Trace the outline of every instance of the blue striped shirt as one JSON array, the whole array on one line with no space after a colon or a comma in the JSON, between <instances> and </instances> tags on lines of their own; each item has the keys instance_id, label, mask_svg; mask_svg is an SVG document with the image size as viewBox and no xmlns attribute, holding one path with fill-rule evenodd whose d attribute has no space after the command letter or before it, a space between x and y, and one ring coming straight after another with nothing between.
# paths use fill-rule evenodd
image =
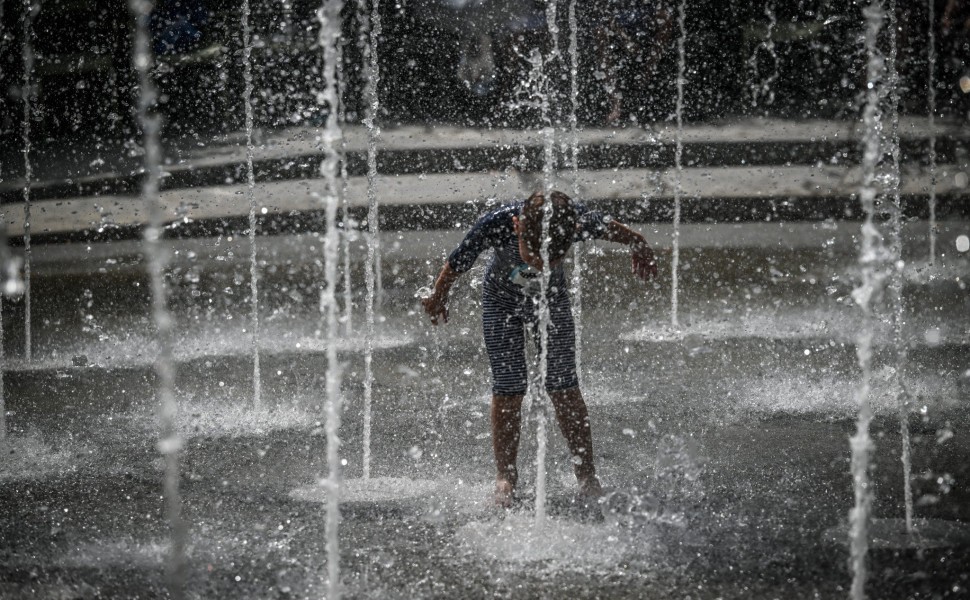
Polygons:
<instances>
[{"instance_id":1,"label":"blue striped shirt","mask_svg":"<svg viewBox=\"0 0 970 600\"><path fill-rule=\"evenodd\" d=\"M490 248L495 252L486 268L485 285L515 297L538 294L540 287L539 272L525 264L519 252L518 238L514 231L512 217L519 216L525 201L517 201L499 207L485 214L473 225L457 248L452 251L447 262L456 273L463 273L470 270L480 254ZM600 239L604 237L610 217L589 209L580 203L574 203L579 223L574 242L590 239ZM549 295L554 295L565 292L567 288L563 267L561 263L551 270Z\"/></svg>"}]
</instances>

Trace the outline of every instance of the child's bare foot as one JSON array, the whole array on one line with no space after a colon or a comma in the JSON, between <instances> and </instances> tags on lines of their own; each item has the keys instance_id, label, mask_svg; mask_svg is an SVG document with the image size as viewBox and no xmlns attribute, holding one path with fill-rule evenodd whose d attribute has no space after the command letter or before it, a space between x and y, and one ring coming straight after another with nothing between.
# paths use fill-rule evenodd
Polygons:
<instances>
[{"instance_id":1,"label":"child's bare foot","mask_svg":"<svg viewBox=\"0 0 970 600\"><path fill-rule=\"evenodd\" d=\"M594 501L603 496L603 489L598 479L595 475L579 481L579 495L585 499Z\"/></svg>"},{"instance_id":2,"label":"child's bare foot","mask_svg":"<svg viewBox=\"0 0 970 600\"><path fill-rule=\"evenodd\" d=\"M505 509L512 509L515 502L514 486L509 481L499 479L501 480L497 480L493 498L494 503L497 507Z\"/></svg>"}]
</instances>

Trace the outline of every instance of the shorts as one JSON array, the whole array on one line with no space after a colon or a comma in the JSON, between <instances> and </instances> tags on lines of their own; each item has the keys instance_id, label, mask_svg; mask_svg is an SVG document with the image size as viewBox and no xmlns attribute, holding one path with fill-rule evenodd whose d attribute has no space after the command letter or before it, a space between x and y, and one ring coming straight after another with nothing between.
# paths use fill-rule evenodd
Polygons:
<instances>
[{"instance_id":1,"label":"shorts","mask_svg":"<svg viewBox=\"0 0 970 600\"><path fill-rule=\"evenodd\" d=\"M540 346L541 332L538 316L538 301L528 296L513 296L486 284L483 291L483 332L492 374L492 391L494 395L509 396L524 395L528 387L528 374L525 351L525 326L529 327L537 350ZM550 320L548 331L549 347L545 388L550 392L566 390L578 386L579 382L576 368L575 347L575 330L569 296L564 291L549 300ZM536 369L540 352L536 352Z\"/></svg>"}]
</instances>

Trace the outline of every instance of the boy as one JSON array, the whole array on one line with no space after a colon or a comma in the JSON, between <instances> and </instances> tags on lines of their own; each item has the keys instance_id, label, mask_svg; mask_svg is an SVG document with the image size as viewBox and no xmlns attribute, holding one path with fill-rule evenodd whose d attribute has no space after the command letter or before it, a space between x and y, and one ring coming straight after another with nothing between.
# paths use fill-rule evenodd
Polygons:
<instances>
[{"instance_id":1,"label":"boy","mask_svg":"<svg viewBox=\"0 0 970 600\"><path fill-rule=\"evenodd\" d=\"M495 249L483 281L483 330L493 381L491 411L493 447L497 470L494 500L498 506L509 508L514 504L517 479L516 460L520 433L521 407L527 387L524 324L528 324L538 348L540 339L538 311L542 269L542 234L545 196L537 191L526 200L504 205L482 216L469 231L462 242L449 256L436 280L432 294L421 302L435 326L440 319L447 323L449 290L461 274L469 270L479 255L487 248ZM548 228L548 256L551 270L547 292L549 311L547 371L545 386L555 410L557 421L569 447L581 495L590 498L600 497L602 490L595 473L590 426L587 409L579 388L576 370L574 325L562 261L573 242L592 238L609 240L631 246L632 273L646 281L657 274L654 254L640 234L606 216L575 203L563 193L554 190L550 195L552 207Z\"/></svg>"}]
</instances>

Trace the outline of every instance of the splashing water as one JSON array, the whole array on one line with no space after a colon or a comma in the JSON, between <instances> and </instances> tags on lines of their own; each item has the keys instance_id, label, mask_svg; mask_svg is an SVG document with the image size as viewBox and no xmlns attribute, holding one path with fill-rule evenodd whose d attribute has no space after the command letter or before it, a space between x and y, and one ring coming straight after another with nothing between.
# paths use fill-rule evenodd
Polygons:
<instances>
[{"instance_id":1,"label":"splashing water","mask_svg":"<svg viewBox=\"0 0 970 600\"><path fill-rule=\"evenodd\" d=\"M764 98L764 105L773 104L775 93L771 86L779 76L778 58L773 37L773 32L778 22L771 3L765 5L764 13L768 20L764 40L757 45L747 62L752 73L753 79L750 85L752 94L752 106L758 107L760 98ZM759 82L753 81L760 76L759 55L762 50L767 53L773 64L773 73Z\"/></svg>"},{"instance_id":2,"label":"splashing water","mask_svg":"<svg viewBox=\"0 0 970 600\"><path fill-rule=\"evenodd\" d=\"M619 563L625 554L634 551L642 555L648 546L645 541L632 538L627 531L615 526L579 523L556 519L549 519L543 523L536 522L523 515L513 514L499 521L474 521L461 526L456 533L457 541L463 546L492 560L516 564L544 563L545 569L552 572L565 569L597 567L607 567Z\"/></svg>"},{"instance_id":3,"label":"splashing water","mask_svg":"<svg viewBox=\"0 0 970 600\"><path fill-rule=\"evenodd\" d=\"M24 71L22 92L23 104L23 114L22 133L24 164L25 169L23 194L24 200L24 220L23 231L24 253L24 328L25 332L24 355L27 361L31 361L32 351L31 305L32 298L31 293L31 182L32 178L31 145L32 100L34 93L33 75L34 67L34 54L32 41L34 17L41 7L32 0L24 0L25 13L23 23L23 35L24 39L22 51Z\"/></svg>"},{"instance_id":4,"label":"splashing water","mask_svg":"<svg viewBox=\"0 0 970 600\"><path fill-rule=\"evenodd\" d=\"M579 103L578 82L579 57L578 50L578 24L576 14L576 0L570 0L568 12L570 72L569 157L569 166L573 176L572 197L578 201L581 193L579 183L579 161L578 114ZM570 292L572 297L572 304L575 332L575 357L577 374L582 382L582 340L583 328L582 313L583 303L581 277L583 266L583 244L574 244L573 261L573 269Z\"/></svg>"},{"instance_id":5,"label":"splashing water","mask_svg":"<svg viewBox=\"0 0 970 600\"><path fill-rule=\"evenodd\" d=\"M344 334L349 338L353 333L353 289L351 275L351 243L356 239L350 221L348 194L349 176L347 165L347 145L346 138L341 135L339 161L341 190L340 188L342 230L341 243L343 255L343 262ZM336 46L336 66L335 79L338 92L345 89L345 75L343 67L343 37L341 36ZM338 121L342 127L346 122L346 103L342 93L337 93L338 109Z\"/></svg>"},{"instance_id":6,"label":"splashing water","mask_svg":"<svg viewBox=\"0 0 970 600\"><path fill-rule=\"evenodd\" d=\"M729 421L745 418L752 415L809 414L830 418L849 418L858 412L855 395L851 390L852 380L843 377L827 376L822 378L778 373L770 377L741 380L735 383L731 402L725 401L724 410ZM895 369L887 365L872 374L869 398L869 404L874 415L891 416L898 413L897 394L897 374ZM936 377L923 377L906 383L909 393L921 397L932 406L944 407L957 405L959 396L957 384L951 381L943 381Z\"/></svg>"},{"instance_id":7,"label":"splashing water","mask_svg":"<svg viewBox=\"0 0 970 600\"><path fill-rule=\"evenodd\" d=\"M4 459L0 464L0 481L8 481L28 478L37 479L52 475L74 472L92 457L92 451L69 440L59 440L56 446L49 443L38 433L30 431L18 433L9 433L4 442ZM79 461L79 456L88 458Z\"/></svg>"},{"instance_id":8,"label":"splashing water","mask_svg":"<svg viewBox=\"0 0 970 600\"><path fill-rule=\"evenodd\" d=\"M19 260L10 252L5 229L0 228L0 300L4 297L15 297L23 292L23 282L20 277L19 266ZM5 453L7 436L6 409L6 404L4 374L8 366L7 360L4 348L4 324L1 309L0 311L0 451ZM5 213L0 210L0 222L5 222ZM2 10L0 10L0 17L2 17Z\"/></svg>"},{"instance_id":9,"label":"splashing water","mask_svg":"<svg viewBox=\"0 0 970 600\"><path fill-rule=\"evenodd\" d=\"M379 206L376 194L377 166L377 149L380 133L376 120L379 106L378 89L379 80L378 51L378 41L381 34L381 23L379 11L379 0L374 0L368 14L366 0L358 0L358 10L361 21L361 28L358 41L362 48L366 65L366 81L364 89L365 114L364 123L368 130L367 170L367 197L368 201L366 281L367 295L365 315L367 326L368 347L365 352L363 442L363 477L369 479L371 472L371 446L373 377L373 350L370 342L375 334L375 304L380 307L382 295L379 226Z\"/></svg>"},{"instance_id":10,"label":"splashing water","mask_svg":"<svg viewBox=\"0 0 970 600\"><path fill-rule=\"evenodd\" d=\"M678 71L676 83L677 88L676 115L675 177L672 252L671 266L672 272L671 295L671 326L675 329L679 328L678 313L678 291L679 285L678 278L680 247L680 233L681 205L683 174L682 162L683 148L683 111L686 64L685 41L687 36L685 22L686 0L679 2L677 20L680 34L677 42L678 54Z\"/></svg>"},{"instance_id":11,"label":"splashing water","mask_svg":"<svg viewBox=\"0 0 970 600\"><path fill-rule=\"evenodd\" d=\"M174 395L175 372L172 339L173 319L168 310L168 293L165 281L165 272L169 257L168 249L162 246L162 213L158 196L158 188L161 175L161 150L159 142L160 120L155 111L157 96L152 77L154 58L151 48L150 22L153 4L150 0L130 0L129 8L136 21L133 63L139 75L138 119L143 131L144 139L146 177L142 189L142 200L147 206L149 221L144 234L144 246L151 282L153 317L158 339L158 352L155 363L159 404L159 433L158 448L165 460L164 491L166 514L171 532L171 545L167 563L167 584L170 595L177 600L184 597L186 559L187 527L182 518L179 488L179 453L181 442L177 428L178 403Z\"/></svg>"},{"instance_id":12,"label":"splashing water","mask_svg":"<svg viewBox=\"0 0 970 600\"><path fill-rule=\"evenodd\" d=\"M0 453L6 454L7 446L6 401L4 375L7 365L4 348L4 327L3 323L2 310L0 310ZM0 302L2 302L2 295L0 295Z\"/></svg>"},{"instance_id":13,"label":"splashing water","mask_svg":"<svg viewBox=\"0 0 970 600\"><path fill-rule=\"evenodd\" d=\"M819 307L810 309L770 310L764 313L749 312L743 319L725 316L720 318L687 316L688 331L672 331L665 324L648 324L637 330L620 334L620 339L627 341L650 341L654 342L690 340L725 340L735 338L830 340L844 342L851 341L857 328L857 320L848 309L827 309Z\"/></svg>"},{"instance_id":14,"label":"splashing water","mask_svg":"<svg viewBox=\"0 0 970 600\"><path fill-rule=\"evenodd\" d=\"M541 569L548 574L571 570L608 569L635 555L638 561L653 561L666 545L664 531L686 531L687 518L682 509L695 506L704 498L700 479L703 469L697 452L690 440L674 435L666 435L659 441L656 454L646 474L649 481L643 490L636 487L609 491L601 502L603 523L573 522L567 518L548 518L543 524L530 519L525 515L513 513L500 520L471 522L457 529L456 538L461 545L492 560L534 567L541 562Z\"/></svg>"},{"instance_id":15,"label":"splashing water","mask_svg":"<svg viewBox=\"0 0 970 600\"><path fill-rule=\"evenodd\" d=\"M546 459L548 442L547 423L547 415L550 400L545 388L549 358L548 351L550 312L548 295L549 291L551 272L549 256L550 226L553 209L551 196L556 165L554 152L555 146L555 130L551 122L549 95L552 91L545 87L537 91L540 97L544 147L543 176L543 192L546 200L543 205L541 257L544 268L541 272L538 306L539 329L540 333L539 371L536 383L533 387L535 396L539 401L533 403L533 408L537 410L536 503L536 522L541 525L546 517L546 486L547 480ZM539 80L549 83L548 74L540 73ZM555 12L549 26L553 33ZM546 64L541 60L536 63L540 68Z\"/></svg>"},{"instance_id":16,"label":"splashing water","mask_svg":"<svg viewBox=\"0 0 970 600\"><path fill-rule=\"evenodd\" d=\"M876 194L876 171L881 154L880 141L882 127L879 114L880 86L885 66L877 47L878 37L886 15L877 1L863 10L865 18L865 45L867 56L867 90L863 118L864 125L863 180L859 196L866 217L862 229L862 239L859 258L862 280L853 293L853 297L863 311L863 317L869 325L874 319L872 302L877 299L885 283L888 253L882 245L882 238L874 222ZM849 537L852 573L851 596L854 600L862 600L865 596L870 515L872 500L869 478L869 456L873 446L869 433L872 411L869 401L872 353L872 330L871 325L860 334L857 349L858 360L862 371L862 380L858 387L856 397L859 409L856 432L850 440L851 454L851 472L854 484L855 504L849 515L850 525Z\"/></svg>"},{"instance_id":17,"label":"splashing water","mask_svg":"<svg viewBox=\"0 0 970 600\"><path fill-rule=\"evenodd\" d=\"M911 444L909 428L909 412L908 399L901 380L907 352L902 339L902 331L905 310L902 291L903 283L902 234L903 208L900 192L899 91L900 80L897 68L897 0L890 0L889 11L889 26L890 52L887 63L891 128L889 139L892 161L890 167L889 186L892 197L890 242L893 265L889 286L893 310L892 323L892 341L896 354L896 395L901 436L905 517L907 531L913 532L913 497L911 481Z\"/></svg>"},{"instance_id":18,"label":"splashing water","mask_svg":"<svg viewBox=\"0 0 970 600\"><path fill-rule=\"evenodd\" d=\"M251 346L253 358L253 405L257 407L261 405L261 392L259 338L260 332L258 290L258 270L256 237L257 219L257 205L255 197L255 180L253 162L254 147L253 142L253 105L252 101L253 85L251 52L252 54L252 35L249 22L250 12L250 0L244 0L242 15L244 86L243 98L244 98L246 138L247 195L249 206L250 275L251 333Z\"/></svg>"},{"instance_id":19,"label":"splashing water","mask_svg":"<svg viewBox=\"0 0 970 600\"><path fill-rule=\"evenodd\" d=\"M350 479L342 482L337 496L341 502L366 502L373 503L405 500L420 497L429 496L439 491L442 486L439 482L424 480L415 480L407 478L380 477L368 479ZM295 489L288 493L290 497L300 501L326 503L335 496L330 492L331 488L324 479L318 484Z\"/></svg>"},{"instance_id":20,"label":"splashing water","mask_svg":"<svg viewBox=\"0 0 970 600\"><path fill-rule=\"evenodd\" d=\"M151 365L158 350L158 340L143 331L149 324L140 319L120 319L96 332L96 336L81 338L67 336L51 338L56 341L42 347L45 353L36 353L30 364L18 359L7 359L8 370L39 372L48 369L66 369L92 367L142 367ZM244 357L250 354L249 347L239 345L238 340L247 336L245 323L236 323L231 327L217 322L201 324L174 333L173 359L179 362L186 362L213 357ZM261 328L260 349L261 354L324 353L329 346L323 330L307 333L315 328L316 315L283 323L269 324ZM400 333L385 331L382 335L376 336L371 344L375 350L402 346L410 342L410 338ZM367 340L342 337L334 342L338 352L363 352L366 348ZM74 363L74 357L83 357L85 363L80 366Z\"/></svg>"},{"instance_id":21,"label":"splashing water","mask_svg":"<svg viewBox=\"0 0 970 600\"><path fill-rule=\"evenodd\" d=\"M328 477L322 485L329 493L327 500L326 539L328 574L328 598L339 599L341 592L340 583L338 527L340 522L339 491L341 483L341 467L339 455L339 431L342 407L336 347L338 333L336 297L337 267L340 240L337 228L338 187L337 151L343 136L339 124L339 92L336 86L337 48L340 36L342 0L326 0L317 13L321 27L318 41L324 52L324 73L325 86L321 99L329 107L323 137L324 157L320 169L326 184L324 206L326 217L325 256L325 289L321 298L325 314L327 339L326 408L326 424ZM372 351L368 344L368 352Z\"/></svg>"},{"instance_id":22,"label":"splashing water","mask_svg":"<svg viewBox=\"0 0 970 600\"><path fill-rule=\"evenodd\" d=\"M551 197L556 166L555 155L555 130L553 125L550 102L553 86L548 71L556 56L543 57L538 49L532 49L529 59L531 68L527 83L526 92L533 106L539 108L543 141L543 192L544 196L542 224L542 243L540 249L540 257L545 268L541 271L539 296L537 300L540 340L538 374L532 388L536 400L532 404L537 420L536 493L535 514L537 524L543 523L546 517L546 494L547 412L550 401L544 388L548 371L548 346L550 314L548 295L551 273L549 257L549 231L553 208ZM550 33L556 38L555 11L549 21Z\"/></svg>"},{"instance_id":23,"label":"splashing water","mask_svg":"<svg viewBox=\"0 0 970 600\"><path fill-rule=\"evenodd\" d=\"M937 160L935 118L936 104L935 71L936 67L935 10L935 4L934 0L928 0L929 19L928 34L928 81L927 85L928 95L928 113L929 149L928 156L929 160L930 184L928 204L929 214L929 262L930 266L935 266L936 244L936 198L937 176Z\"/></svg>"},{"instance_id":24,"label":"splashing water","mask_svg":"<svg viewBox=\"0 0 970 600\"><path fill-rule=\"evenodd\" d=\"M546 200L543 204L542 239L539 255L544 265L549 265L549 239L548 232L552 211L551 195L556 168L555 151L555 133L550 102L553 86L549 73L554 56L544 57L538 48L532 48L527 58L519 52L518 56L528 64L529 70L524 80L520 81L515 88L510 108L514 110L538 110L542 128L541 133L543 141L543 193ZM548 336L549 312L547 293L550 283L551 270L545 267L540 274L540 289L538 297L533 299L537 307L540 339L538 375L530 386L530 407L535 413L537 424L537 436L536 519L540 524L546 517L546 500L545 496L546 478L545 464L547 441L546 422L547 418L545 412L550 402L545 391L545 381L548 370L546 349ZM527 330L523 335L528 336Z\"/></svg>"},{"instance_id":25,"label":"splashing water","mask_svg":"<svg viewBox=\"0 0 970 600\"><path fill-rule=\"evenodd\" d=\"M557 2L548 2L546 8L546 18L547 28L549 32L552 43L552 47L550 57L554 59L560 57L559 35L559 29L557 21L558 17L558 9Z\"/></svg>"},{"instance_id":26,"label":"splashing water","mask_svg":"<svg viewBox=\"0 0 970 600\"><path fill-rule=\"evenodd\" d=\"M271 398L258 407L247 406L240 398L233 397L232 390L228 390L226 397L221 398L206 394L185 394L180 397L180 410L178 425L180 435L187 439L195 437L216 438L235 438L258 435L266 435L274 432L294 429L311 430L319 423L319 418L305 408L314 404L316 396L310 394L289 399L292 404L274 404Z\"/></svg>"}]
</instances>

